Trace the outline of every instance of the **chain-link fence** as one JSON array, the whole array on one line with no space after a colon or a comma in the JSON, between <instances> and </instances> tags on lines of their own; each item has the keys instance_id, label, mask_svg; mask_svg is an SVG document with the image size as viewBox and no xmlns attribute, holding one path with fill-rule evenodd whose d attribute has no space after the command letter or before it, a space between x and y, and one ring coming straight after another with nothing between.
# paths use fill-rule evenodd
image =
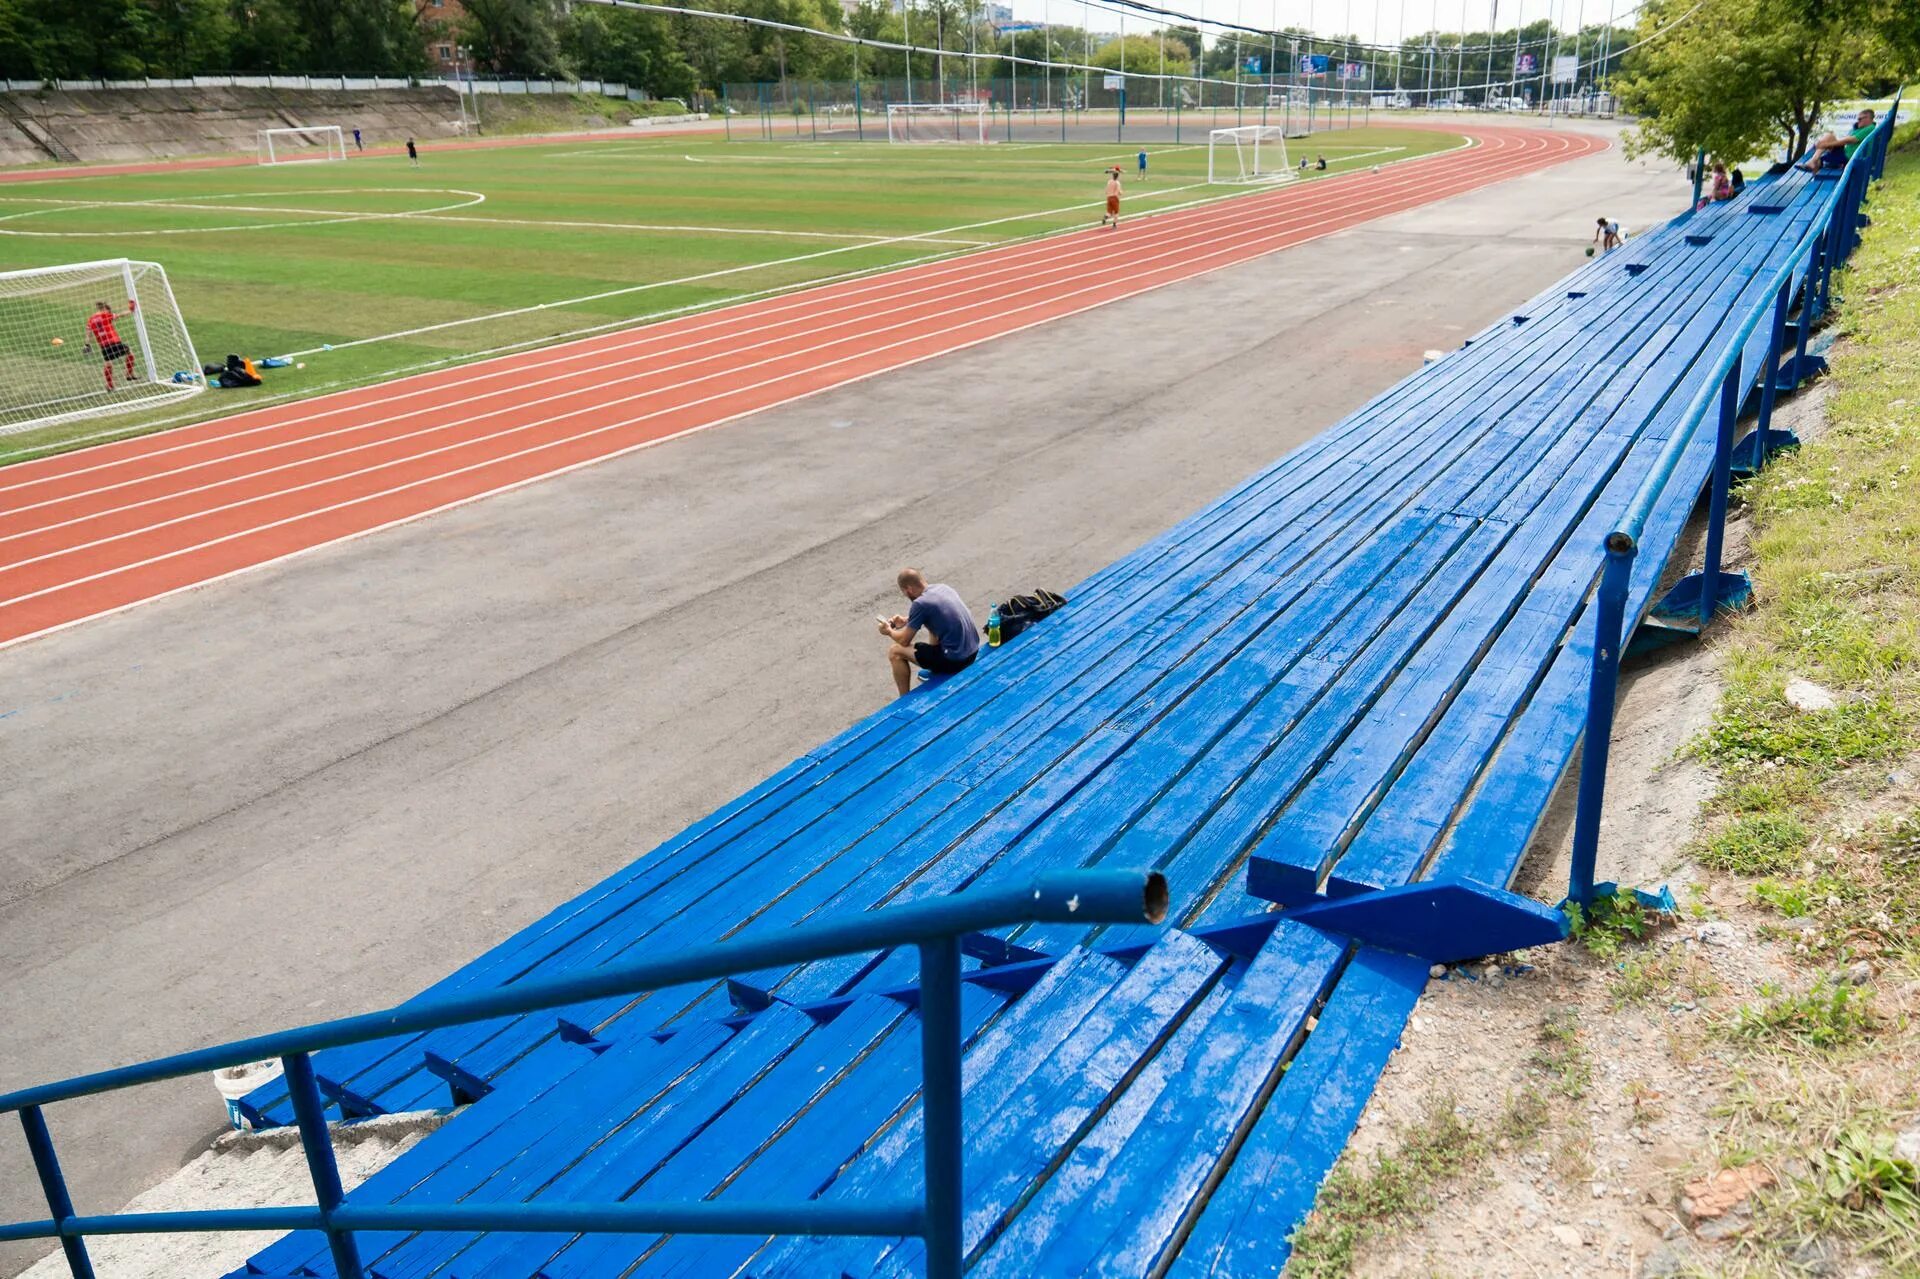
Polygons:
<instances>
[{"instance_id":1,"label":"chain-link fence","mask_svg":"<svg viewBox=\"0 0 1920 1279\"><path fill-rule=\"evenodd\" d=\"M997 141L1120 142L1203 142L1211 129L1251 125L1278 126L1295 136L1365 126L1375 109L1389 106L1380 96L1353 87L1332 89L1275 81L1136 81L1124 88L1111 77L1057 73L989 79L927 78L827 82L798 80L724 85L717 109L732 140L887 140L889 107L940 103L977 107L986 115L988 137Z\"/></svg>"}]
</instances>

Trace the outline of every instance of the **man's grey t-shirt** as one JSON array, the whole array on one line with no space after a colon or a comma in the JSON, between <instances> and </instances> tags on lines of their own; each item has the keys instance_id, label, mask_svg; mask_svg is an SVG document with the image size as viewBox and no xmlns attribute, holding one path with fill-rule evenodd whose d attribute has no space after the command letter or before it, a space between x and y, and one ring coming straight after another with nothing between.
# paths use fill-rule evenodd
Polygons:
<instances>
[{"instance_id":1,"label":"man's grey t-shirt","mask_svg":"<svg viewBox=\"0 0 1920 1279\"><path fill-rule=\"evenodd\" d=\"M955 591L945 584L930 584L918 599L912 602L907 618L907 629L911 632L924 626L939 645L944 656L955 661L964 660L974 655L979 647L979 636L968 609Z\"/></svg>"}]
</instances>

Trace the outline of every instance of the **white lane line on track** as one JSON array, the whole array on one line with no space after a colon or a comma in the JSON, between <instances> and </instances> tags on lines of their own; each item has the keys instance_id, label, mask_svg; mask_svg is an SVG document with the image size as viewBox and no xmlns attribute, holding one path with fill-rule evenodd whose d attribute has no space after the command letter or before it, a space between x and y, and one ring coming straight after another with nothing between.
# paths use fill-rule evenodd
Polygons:
<instances>
[{"instance_id":1,"label":"white lane line on track","mask_svg":"<svg viewBox=\"0 0 1920 1279\"><path fill-rule=\"evenodd\" d=\"M55 632L94 618L112 615L137 606L221 581L339 543L378 532L550 478L729 423L743 417L806 398L819 391L803 391L789 397L650 440L642 441L597 456L488 489L358 531L327 539L296 550L216 574L211 577L54 624L0 643L0 649ZM1149 291L1160 285L1150 284L1109 298L1095 301L1056 316L1046 317L983 337L955 345L944 350L906 359L886 368L874 370L839 383L834 387L849 385L929 359L969 348L980 343L1023 332L1027 329ZM1506 180L1534 170L1536 166L1529 164L1505 173L1498 180ZM1224 263L1180 277L1184 279L1200 277L1234 263ZM223 542L265 529L256 528L217 539ZM142 565L129 565L98 576L107 576L129 571ZM289 522L326 513L321 511L290 518ZM189 548L160 558L170 558L202 548ZM49 591L62 590L72 583L50 588ZM1570 148L1563 142L1557 149L1563 152ZM1297 242L1302 243L1322 236L1312 236Z\"/></svg>"},{"instance_id":2,"label":"white lane line on track","mask_svg":"<svg viewBox=\"0 0 1920 1279\"><path fill-rule=\"evenodd\" d=\"M580 359L597 359L602 370L645 359L675 355L709 344L781 327L781 315L799 311L815 322L824 317L868 308L864 298L877 293L893 299L938 291L951 276L981 282L1020 272L1033 257L1057 263L1074 259L1049 252L1055 233L1022 243L1010 242L988 259L986 273L965 256L939 255L920 268L866 274L864 281L810 288L782 303L761 308L744 317L736 307L712 312L704 322L670 329L656 325L630 331L608 345L586 352L587 343L573 344L573 349L550 348L537 360L506 363L449 381L433 381L386 397L381 403L395 404L426 396L434 400L421 408L279 442L14 508L26 511L267 452L296 443L363 430L420 415L497 398L498 392L486 391L449 401L436 398L461 387L483 386L498 379L512 379L512 390L575 381ZM29 477L19 484L0 484L0 492L18 489L255 434L283 432L367 407L355 401L298 417L185 440L176 438L164 447L85 468ZM1215 225L1239 225L1269 204L1283 217L1339 206L1346 194L1343 186L1294 187L1281 192L1259 192L1259 205L1243 214L1222 207L1179 224L1189 232ZM1418 178L1403 190L1420 190L1451 179L1451 171L1445 170L1431 178ZM528 383L526 373L558 365L568 371ZM1106 241L1088 241L1077 253L1105 253ZM1240 194L1191 202L1186 208L1222 204ZM688 343L683 340L716 329L721 336ZM630 357L609 365L607 357L626 353ZM649 353L648 348L675 342L682 344ZM758 324L743 330L738 325L743 318ZM1160 214L1144 219L1152 231ZM902 294L902 281L916 285Z\"/></svg>"},{"instance_id":3,"label":"white lane line on track","mask_svg":"<svg viewBox=\"0 0 1920 1279\"><path fill-rule=\"evenodd\" d=\"M684 310L708 310L711 318L693 326L668 329L656 324L633 329L611 337L612 345L598 345L603 339L590 339L548 348L534 361L493 361L468 375L445 381L420 379L420 384L386 396L380 403L395 404L421 397L434 397L464 386L477 386L508 377L525 387L525 373L557 365L573 367L579 359L608 356L681 339L712 329L731 330L742 317L738 308L689 307ZM821 281L767 294L770 301L785 294L793 299L776 305L750 304L753 320L767 320L803 308L817 318L822 301L838 302L840 311L872 292L898 293L898 282L905 277L921 283L921 292L956 274L980 276L966 257L940 253L921 260L926 265L850 273L846 283L834 285ZM27 488L171 453L180 453L245 436L283 432L367 407L343 395L349 401L290 419L248 426L245 413L207 423L208 430L186 439L183 431L158 448L114 456L105 461L76 470L60 468L49 458L53 471L42 476L22 467L24 478L19 483L0 483L0 492ZM1256 193L1263 204L1278 201L1283 194L1289 211L1305 211L1320 207L1318 202L1343 198L1344 188L1339 186L1295 188L1283 192L1234 193L1194 200L1145 217L1150 229L1158 217L1179 210L1218 205ZM992 256L994 270L1004 274L1035 255L1047 256L1049 241L1074 232L1047 232L1007 242ZM270 444L239 454L231 454L32 505L43 506L273 450L282 444ZM433 403L416 410L325 432L336 435L490 398L485 392L460 400ZM548 378L530 385L543 385L560 379ZM1454 151L1474 144L1465 139Z\"/></svg>"},{"instance_id":4,"label":"white lane line on track","mask_svg":"<svg viewBox=\"0 0 1920 1279\"><path fill-rule=\"evenodd\" d=\"M795 359L875 334L911 328L918 323L920 317L912 316L898 323L877 329L870 324L873 318L903 311L920 311L920 304L911 304L861 316L832 327L859 326L858 333L794 351L785 351L747 365L736 365L680 382L653 387L615 401L583 405L572 411L473 439L463 440L344 474L338 474L271 493L247 498L222 506L192 513L76 546L67 547L15 563L7 567L22 567L77 550L95 546L258 501L264 501L393 466L404 465L424 457L465 447L477 442L552 424L581 413L593 412L647 398L669 395L685 387L733 375L743 370ZM304 459L191 489L148 499L108 511L98 512L66 522L75 523L157 502L173 500L188 494L243 481L278 471L325 461L329 457L340 456L370 448L379 448L409 437L403 436L369 442L315 458ZM1226 244L1201 259L1241 254L1248 246L1256 246L1294 234L1301 226L1282 216L1267 227L1247 228L1251 233L1241 238L1242 242ZM1051 284L1040 283L1010 295L997 293L982 284L975 291L989 294L996 303L1035 292L1048 296L1015 311L1029 310L1046 305L1049 298L1062 296L1052 292ZM1148 259L1126 259L1109 269L1138 274L1142 266L1164 259L1178 258L1186 247L1175 238L1171 245ZM696 406L711 399L741 393L734 388L687 404L674 404L615 425L629 425ZM452 429L505 412L521 412L533 405L517 404L430 428L417 434ZM987 321L983 319L968 319L958 324L876 348L882 352L910 342L936 338L944 333ZM744 351L779 345L791 340L789 335L781 335L746 347L731 346L729 352ZM1345 222L1350 209L1345 209L1302 225L1308 229L1332 222ZM857 351L851 355L812 367L826 367L864 357L870 351ZM1063 295L1070 297L1104 287L1100 282ZM50 531L56 525L10 535L17 537ZM1403 200L1414 191L1408 189L1389 197L1389 202ZM1056 273L1064 273L1072 269L1070 259L1055 266ZM535 403L575 398L571 391ZM1204 233L1204 227L1189 232L1187 239ZM1259 256L1268 250L1255 248L1252 256ZM788 374L772 380L779 381L800 374ZM822 332L815 326L809 334Z\"/></svg>"}]
</instances>

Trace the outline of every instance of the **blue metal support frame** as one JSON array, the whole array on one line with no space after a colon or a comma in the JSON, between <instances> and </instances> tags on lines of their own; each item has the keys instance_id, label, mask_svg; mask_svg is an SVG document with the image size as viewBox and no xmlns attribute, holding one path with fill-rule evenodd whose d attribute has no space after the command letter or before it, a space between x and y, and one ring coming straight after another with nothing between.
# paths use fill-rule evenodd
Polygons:
<instances>
[{"instance_id":1,"label":"blue metal support frame","mask_svg":"<svg viewBox=\"0 0 1920 1279\"><path fill-rule=\"evenodd\" d=\"M52 1216L51 1224L61 1231L61 1241L70 1272L77 1279L93 1279L94 1271L82 1237L64 1233L64 1228L75 1219L71 1200L42 1109L38 1105L23 1107L19 1112L29 1150Z\"/></svg>"},{"instance_id":2,"label":"blue metal support frame","mask_svg":"<svg viewBox=\"0 0 1920 1279\"><path fill-rule=\"evenodd\" d=\"M798 928L768 939L742 939L577 974L437 1000L421 1000L380 1011L263 1035L0 1095L0 1113L18 1111L52 1216L0 1226L0 1241L59 1238L74 1279L94 1279L83 1238L95 1234L317 1229L326 1232L340 1279L364 1279L355 1232L421 1230L917 1236L925 1240L929 1279L960 1279L963 1263L961 936L1025 923L1158 924L1166 918L1168 889L1160 873L1102 869L1062 872L1005 888L983 888L862 914L837 923ZM767 968L906 946L917 946L920 955L925 1181L923 1201L864 1205L817 1202L537 1203L364 1206L349 1203L341 1184L309 1054L320 1049L576 1003L582 999L631 994ZM281 1057L318 1202L310 1206L75 1216L41 1109L45 1104L269 1058Z\"/></svg>"},{"instance_id":3,"label":"blue metal support frame","mask_svg":"<svg viewBox=\"0 0 1920 1279\"><path fill-rule=\"evenodd\" d=\"M1742 388L1742 361L1737 352L1721 381L1713 467L1710 480L1709 513L1702 572L1681 578L1653 609L1653 618L1670 630L1704 632L1719 611L1742 608L1752 596L1751 584L1746 575L1721 573L1731 480L1731 463Z\"/></svg>"},{"instance_id":4,"label":"blue metal support frame","mask_svg":"<svg viewBox=\"0 0 1920 1279\"><path fill-rule=\"evenodd\" d=\"M1584 907L1593 901L1599 831L1616 701L1626 602L1638 540L1626 532L1617 531L1608 537L1605 563L1600 576L1593 655L1573 839L1569 898Z\"/></svg>"},{"instance_id":5,"label":"blue metal support frame","mask_svg":"<svg viewBox=\"0 0 1920 1279\"><path fill-rule=\"evenodd\" d=\"M1771 422L1778 391L1780 360L1783 353L1792 286L1790 281L1782 283L1776 291L1769 342L1764 369L1759 380L1759 401L1756 429L1734 449L1732 473L1743 477L1759 473L1773 453L1799 447L1798 437L1791 431L1772 432Z\"/></svg>"},{"instance_id":6,"label":"blue metal support frame","mask_svg":"<svg viewBox=\"0 0 1920 1279\"><path fill-rule=\"evenodd\" d=\"M1742 354L1764 314L1772 326L1755 459L1764 462L1775 392L1795 389L1815 366L1824 371L1825 361L1806 353L1810 331L1829 301L1832 270L1858 242L1858 214L1871 179L1879 174L1900 108L1898 97L1886 117L1851 157L1823 223L1808 232L1774 277L1775 306L1749 316L1736 331L1710 376L1687 407L1618 526L1605 538L1594 608L1594 633L1586 725L1578 785L1568 900L1584 908L1614 887L1595 884L1600 824L1634 558L1646 524L1710 408L1719 402L1708 537L1702 572L1683 579L1655 610L1691 611L1692 622L1670 616L1664 624L1672 634L1702 627L1741 590L1751 591L1744 577L1720 572L1734 428L1743 397ZM1776 367L1796 279L1801 299L1792 360L1784 371Z\"/></svg>"},{"instance_id":7,"label":"blue metal support frame","mask_svg":"<svg viewBox=\"0 0 1920 1279\"><path fill-rule=\"evenodd\" d=\"M364 1271L352 1233L339 1229L332 1219L345 1198L320 1094L308 1053L298 1052L282 1057L284 1073L315 1192L318 1210L339 1279L364 1279Z\"/></svg>"}]
</instances>

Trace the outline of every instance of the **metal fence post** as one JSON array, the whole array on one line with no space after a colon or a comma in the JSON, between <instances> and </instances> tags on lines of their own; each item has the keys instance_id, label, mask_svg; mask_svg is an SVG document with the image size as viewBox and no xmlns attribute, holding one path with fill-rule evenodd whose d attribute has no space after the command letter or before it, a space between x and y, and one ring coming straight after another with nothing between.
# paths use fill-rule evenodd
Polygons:
<instances>
[{"instance_id":1,"label":"metal fence post","mask_svg":"<svg viewBox=\"0 0 1920 1279\"><path fill-rule=\"evenodd\" d=\"M308 1053L293 1053L282 1058L291 1103L294 1110L318 1204L326 1229L329 1245L339 1279L365 1279L355 1239L350 1231L338 1230L331 1224L330 1215L345 1200L324 1111Z\"/></svg>"},{"instance_id":2,"label":"metal fence post","mask_svg":"<svg viewBox=\"0 0 1920 1279\"><path fill-rule=\"evenodd\" d=\"M1569 899L1584 908L1594 901L1598 840L1617 691L1626 599L1636 548L1633 537L1617 531L1607 538L1595 613L1595 634L1573 839Z\"/></svg>"},{"instance_id":3,"label":"metal fence post","mask_svg":"<svg viewBox=\"0 0 1920 1279\"><path fill-rule=\"evenodd\" d=\"M1768 455L1769 431L1777 390L1791 288L1790 280L1777 289L1771 321L1770 337L1761 386L1754 447L1753 470L1757 472L1764 467Z\"/></svg>"},{"instance_id":4,"label":"metal fence post","mask_svg":"<svg viewBox=\"0 0 1920 1279\"><path fill-rule=\"evenodd\" d=\"M74 1216L73 1206L42 1110L39 1106L27 1106L19 1112L30 1153L53 1219L58 1224L63 1224ZM83 1238L61 1235L62 1248L73 1279L94 1279L94 1272Z\"/></svg>"},{"instance_id":5,"label":"metal fence post","mask_svg":"<svg viewBox=\"0 0 1920 1279\"><path fill-rule=\"evenodd\" d=\"M924 1198L924 1236L927 1258L926 1279L961 1279L964 1257L960 984L961 970L958 938L949 936L920 943L920 957L925 1185Z\"/></svg>"},{"instance_id":6,"label":"metal fence post","mask_svg":"<svg viewBox=\"0 0 1920 1279\"><path fill-rule=\"evenodd\" d=\"M1699 620L1703 629L1711 623L1720 601L1720 574L1730 482L1732 444L1740 407L1742 360L1737 356L1722 382L1710 494L1710 506L1699 605Z\"/></svg>"}]
</instances>

